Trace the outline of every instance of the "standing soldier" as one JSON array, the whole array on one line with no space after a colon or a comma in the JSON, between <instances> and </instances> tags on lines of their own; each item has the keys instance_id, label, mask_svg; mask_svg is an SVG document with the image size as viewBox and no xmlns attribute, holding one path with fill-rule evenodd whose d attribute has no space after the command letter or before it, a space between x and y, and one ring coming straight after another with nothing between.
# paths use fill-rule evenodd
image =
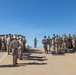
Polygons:
<instances>
[{"instance_id":1,"label":"standing soldier","mask_svg":"<svg viewBox=\"0 0 76 75\"><path fill-rule=\"evenodd\" d=\"M26 40L25 36L22 36L23 42L23 53L26 49L26 44L27 40Z\"/></svg>"},{"instance_id":2,"label":"standing soldier","mask_svg":"<svg viewBox=\"0 0 76 75\"><path fill-rule=\"evenodd\" d=\"M0 34L0 52L2 48L2 43L1 36Z\"/></svg>"},{"instance_id":3,"label":"standing soldier","mask_svg":"<svg viewBox=\"0 0 76 75\"><path fill-rule=\"evenodd\" d=\"M63 41L62 38L62 36L61 38L59 34L58 38L59 40L59 48L58 46L59 50L61 50Z\"/></svg>"},{"instance_id":4,"label":"standing soldier","mask_svg":"<svg viewBox=\"0 0 76 75\"><path fill-rule=\"evenodd\" d=\"M38 43L37 36L34 40L34 48L38 47L37 46L37 41Z\"/></svg>"},{"instance_id":5,"label":"standing soldier","mask_svg":"<svg viewBox=\"0 0 76 75\"><path fill-rule=\"evenodd\" d=\"M2 51L5 51L5 35L3 33L1 40L2 38Z\"/></svg>"},{"instance_id":6,"label":"standing soldier","mask_svg":"<svg viewBox=\"0 0 76 75\"><path fill-rule=\"evenodd\" d=\"M58 53L59 43L58 33L55 38L55 41L56 53Z\"/></svg>"},{"instance_id":7,"label":"standing soldier","mask_svg":"<svg viewBox=\"0 0 76 75\"><path fill-rule=\"evenodd\" d=\"M23 48L23 42L21 37L19 40L19 45L18 52L19 60L22 60L22 56Z\"/></svg>"},{"instance_id":8,"label":"standing soldier","mask_svg":"<svg viewBox=\"0 0 76 75\"><path fill-rule=\"evenodd\" d=\"M50 49L52 44L52 40L49 35L47 39L47 43L49 50L50 53Z\"/></svg>"},{"instance_id":9,"label":"standing soldier","mask_svg":"<svg viewBox=\"0 0 76 75\"><path fill-rule=\"evenodd\" d=\"M47 53L48 55L47 44L47 40L45 35L43 41L42 39L42 44L44 45L45 55Z\"/></svg>"},{"instance_id":10,"label":"standing soldier","mask_svg":"<svg viewBox=\"0 0 76 75\"><path fill-rule=\"evenodd\" d=\"M70 34L68 36L68 48L72 48L72 38Z\"/></svg>"},{"instance_id":11,"label":"standing soldier","mask_svg":"<svg viewBox=\"0 0 76 75\"><path fill-rule=\"evenodd\" d=\"M53 50L55 50L55 34L53 34L52 40Z\"/></svg>"},{"instance_id":12,"label":"standing soldier","mask_svg":"<svg viewBox=\"0 0 76 75\"><path fill-rule=\"evenodd\" d=\"M73 48L75 51L76 47L76 41L75 34L73 34L72 37L72 42Z\"/></svg>"},{"instance_id":13,"label":"standing soldier","mask_svg":"<svg viewBox=\"0 0 76 75\"><path fill-rule=\"evenodd\" d=\"M13 65L18 64L17 61L18 55L18 51L19 43L16 37L14 35L14 39L11 43L10 46L12 50L13 60L13 64L15 64Z\"/></svg>"},{"instance_id":14,"label":"standing soldier","mask_svg":"<svg viewBox=\"0 0 76 75\"><path fill-rule=\"evenodd\" d=\"M11 36L9 35L7 39L7 50L8 56L10 53L10 46L11 40Z\"/></svg>"},{"instance_id":15,"label":"standing soldier","mask_svg":"<svg viewBox=\"0 0 76 75\"><path fill-rule=\"evenodd\" d=\"M13 35L11 35L11 43L13 40Z\"/></svg>"},{"instance_id":16,"label":"standing soldier","mask_svg":"<svg viewBox=\"0 0 76 75\"><path fill-rule=\"evenodd\" d=\"M63 36L63 49L65 52L68 51L68 39L65 33Z\"/></svg>"}]
</instances>

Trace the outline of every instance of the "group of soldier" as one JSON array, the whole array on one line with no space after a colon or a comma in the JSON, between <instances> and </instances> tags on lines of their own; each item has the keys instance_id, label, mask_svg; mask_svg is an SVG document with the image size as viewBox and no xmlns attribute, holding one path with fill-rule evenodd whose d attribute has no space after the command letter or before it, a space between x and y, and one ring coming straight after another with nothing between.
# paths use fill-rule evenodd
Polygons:
<instances>
[{"instance_id":1,"label":"group of soldier","mask_svg":"<svg viewBox=\"0 0 76 75\"><path fill-rule=\"evenodd\" d=\"M13 59L13 63L14 65L17 64L17 60L19 57L20 61L22 58L22 54L26 49L26 41L27 43L25 36L16 34L12 35L13 34L8 34L4 35L5 34L1 35L0 36L0 51L6 51L8 54L9 55L11 51L12 53ZM74 49L75 51L76 47L76 35L74 34L72 35L68 34L68 36L65 34L64 34L61 36L57 34L56 36L54 33L52 38L51 39L49 35L47 39L45 35L43 39L42 38L42 43L44 47L45 53L49 54L47 53L52 51L51 50L51 49L56 50L56 52L60 51L69 52L69 49ZM38 43L37 37L35 37L34 42L34 48L38 47L37 46L37 41ZM28 47L29 49L29 46Z\"/></svg>"},{"instance_id":2,"label":"group of soldier","mask_svg":"<svg viewBox=\"0 0 76 75\"><path fill-rule=\"evenodd\" d=\"M55 52L61 51L65 52L69 52L70 48L71 49L75 50L76 48L76 35L74 33L73 35L69 34L68 33L68 37L66 34L64 34L61 36L57 34L56 36L54 33L52 38L51 39L49 35L47 39L45 35L42 41L42 43L44 46L45 53L46 53L50 52L50 48L54 48L52 49L57 51ZM48 49L49 47L49 51Z\"/></svg>"},{"instance_id":3,"label":"group of soldier","mask_svg":"<svg viewBox=\"0 0 76 75\"><path fill-rule=\"evenodd\" d=\"M25 36L16 34L12 35L13 34L5 34L7 35L3 34L4 35L0 35L0 51L6 51L8 54L9 56L11 51L12 53L13 58L13 62L14 66L15 64L19 64L17 62L18 57L21 61L22 57L22 52L23 54L24 50L26 50L26 40Z\"/></svg>"}]
</instances>

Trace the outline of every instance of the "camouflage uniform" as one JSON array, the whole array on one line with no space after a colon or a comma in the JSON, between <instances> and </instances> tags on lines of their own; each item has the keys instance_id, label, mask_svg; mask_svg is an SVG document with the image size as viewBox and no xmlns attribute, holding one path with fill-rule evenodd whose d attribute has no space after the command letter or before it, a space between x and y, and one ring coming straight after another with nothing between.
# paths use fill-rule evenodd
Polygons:
<instances>
[{"instance_id":1,"label":"camouflage uniform","mask_svg":"<svg viewBox=\"0 0 76 75\"><path fill-rule=\"evenodd\" d=\"M24 36L22 37L23 41L23 53L26 49L26 43L27 41Z\"/></svg>"},{"instance_id":2,"label":"camouflage uniform","mask_svg":"<svg viewBox=\"0 0 76 75\"><path fill-rule=\"evenodd\" d=\"M57 34L56 36L55 39L55 46L58 53L59 42L59 39Z\"/></svg>"},{"instance_id":3,"label":"camouflage uniform","mask_svg":"<svg viewBox=\"0 0 76 75\"><path fill-rule=\"evenodd\" d=\"M23 43L21 38L19 41L19 45L18 52L19 60L23 59L22 58L23 47Z\"/></svg>"},{"instance_id":4,"label":"camouflage uniform","mask_svg":"<svg viewBox=\"0 0 76 75\"><path fill-rule=\"evenodd\" d=\"M2 51L5 51L5 36L3 34L1 39L2 41Z\"/></svg>"},{"instance_id":5,"label":"camouflage uniform","mask_svg":"<svg viewBox=\"0 0 76 75\"><path fill-rule=\"evenodd\" d=\"M10 35L7 39L7 53L10 54L10 47L11 39Z\"/></svg>"},{"instance_id":6,"label":"camouflage uniform","mask_svg":"<svg viewBox=\"0 0 76 75\"><path fill-rule=\"evenodd\" d=\"M53 34L52 41L53 50L55 50L55 34Z\"/></svg>"},{"instance_id":7,"label":"camouflage uniform","mask_svg":"<svg viewBox=\"0 0 76 75\"><path fill-rule=\"evenodd\" d=\"M74 34L72 37L72 44L74 49L76 49L76 39Z\"/></svg>"},{"instance_id":8,"label":"camouflage uniform","mask_svg":"<svg viewBox=\"0 0 76 75\"><path fill-rule=\"evenodd\" d=\"M52 40L49 35L47 39L47 43L49 50L50 53L50 49L52 44Z\"/></svg>"},{"instance_id":9,"label":"camouflage uniform","mask_svg":"<svg viewBox=\"0 0 76 75\"><path fill-rule=\"evenodd\" d=\"M63 49L65 52L68 51L68 39L65 33L63 36Z\"/></svg>"},{"instance_id":10,"label":"camouflage uniform","mask_svg":"<svg viewBox=\"0 0 76 75\"><path fill-rule=\"evenodd\" d=\"M38 47L37 46L37 41L38 43L37 38L35 38L34 41L34 48Z\"/></svg>"},{"instance_id":11,"label":"camouflage uniform","mask_svg":"<svg viewBox=\"0 0 76 75\"><path fill-rule=\"evenodd\" d=\"M45 35L44 38L42 41L42 43L44 46L45 53L49 54L48 53L47 46L47 40Z\"/></svg>"},{"instance_id":12,"label":"camouflage uniform","mask_svg":"<svg viewBox=\"0 0 76 75\"><path fill-rule=\"evenodd\" d=\"M2 43L1 34L0 36L0 52L2 48Z\"/></svg>"},{"instance_id":13,"label":"camouflage uniform","mask_svg":"<svg viewBox=\"0 0 76 75\"><path fill-rule=\"evenodd\" d=\"M72 38L70 34L68 36L68 48L72 48Z\"/></svg>"},{"instance_id":14,"label":"camouflage uniform","mask_svg":"<svg viewBox=\"0 0 76 75\"><path fill-rule=\"evenodd\" d=\"M14 65L17 64L18 52L19 43L17 39L14 37L14 39L11 43L11 46L13 58L13 63Z\"/></svg>"},{"instance_id":15,"label":"camouflage uniform","mask_svg":"<svg viewBox=\"0 0 76 75\"><path fill-rule=\"evenodd\" d=\"M63 42L62 37L58 36L59 42L59 50L63 49L62 48L62 44Z\"/></svg>"}]
</instances>

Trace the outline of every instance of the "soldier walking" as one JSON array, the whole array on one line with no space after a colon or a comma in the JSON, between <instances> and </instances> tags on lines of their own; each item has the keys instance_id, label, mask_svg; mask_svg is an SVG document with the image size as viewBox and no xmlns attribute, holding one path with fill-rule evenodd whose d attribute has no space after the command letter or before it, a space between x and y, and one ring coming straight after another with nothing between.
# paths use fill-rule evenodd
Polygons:
<instances>
[{"instance_id":1,"label":"soldier walking","mask_svg":"<svg viewBox=\"0 0 76 75\"><path fill-rule=\"evenodd\" d=\"M12 41L10 46L11 46L13 58L13 62L14 66L16 64L18 64L17 61L18 55L18 51L19 43L16 37L15 36L13 41Z\"/></svg>"}]
</instances>

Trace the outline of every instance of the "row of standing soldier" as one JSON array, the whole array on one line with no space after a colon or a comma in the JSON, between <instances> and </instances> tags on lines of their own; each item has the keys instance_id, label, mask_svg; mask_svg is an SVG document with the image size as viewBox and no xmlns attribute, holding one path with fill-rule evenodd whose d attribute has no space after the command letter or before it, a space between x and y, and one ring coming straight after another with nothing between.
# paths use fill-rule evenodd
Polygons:
<instances>
[{"instance_id":1,"label":"row of standing soldier","mask_svg":"<svg viewBox=\"0 0 76 75\"><path fill-rule=\"evenodd\" d=\"M58 35L53 34L53 37L51 39L49 35L47 39L45 35L43 40L42 41L43 46L44 44L45 53L48 53L48 45L49 47L49 52L50 50L50 49L52 46L54 51L55 49L58 53L58 51L69 52L69 48L70 50L71 48L75 50L76 48L76 38L75 34L72 35L72 37L69 33L67 37L66 34L63 34L61 38L60 35L56 34Z\"/></svg>"},{"instance_id":2,"label":"row of standing soldier","mask_svg":"<svg viewBox=\"0 0 76 75\"><path fill-rule=\"evenodd\" d=\"M12 50L13 60L13 64L17 64L17 59L18 57L21 61L22 57L22 51L23 53L25 49L26 51L26 41L25 36L14 34L16 35L7 34L5 35L0 35L0 50L3 51L7 51L8 55L9 55Z\"/></svg>"}]
</instances>

